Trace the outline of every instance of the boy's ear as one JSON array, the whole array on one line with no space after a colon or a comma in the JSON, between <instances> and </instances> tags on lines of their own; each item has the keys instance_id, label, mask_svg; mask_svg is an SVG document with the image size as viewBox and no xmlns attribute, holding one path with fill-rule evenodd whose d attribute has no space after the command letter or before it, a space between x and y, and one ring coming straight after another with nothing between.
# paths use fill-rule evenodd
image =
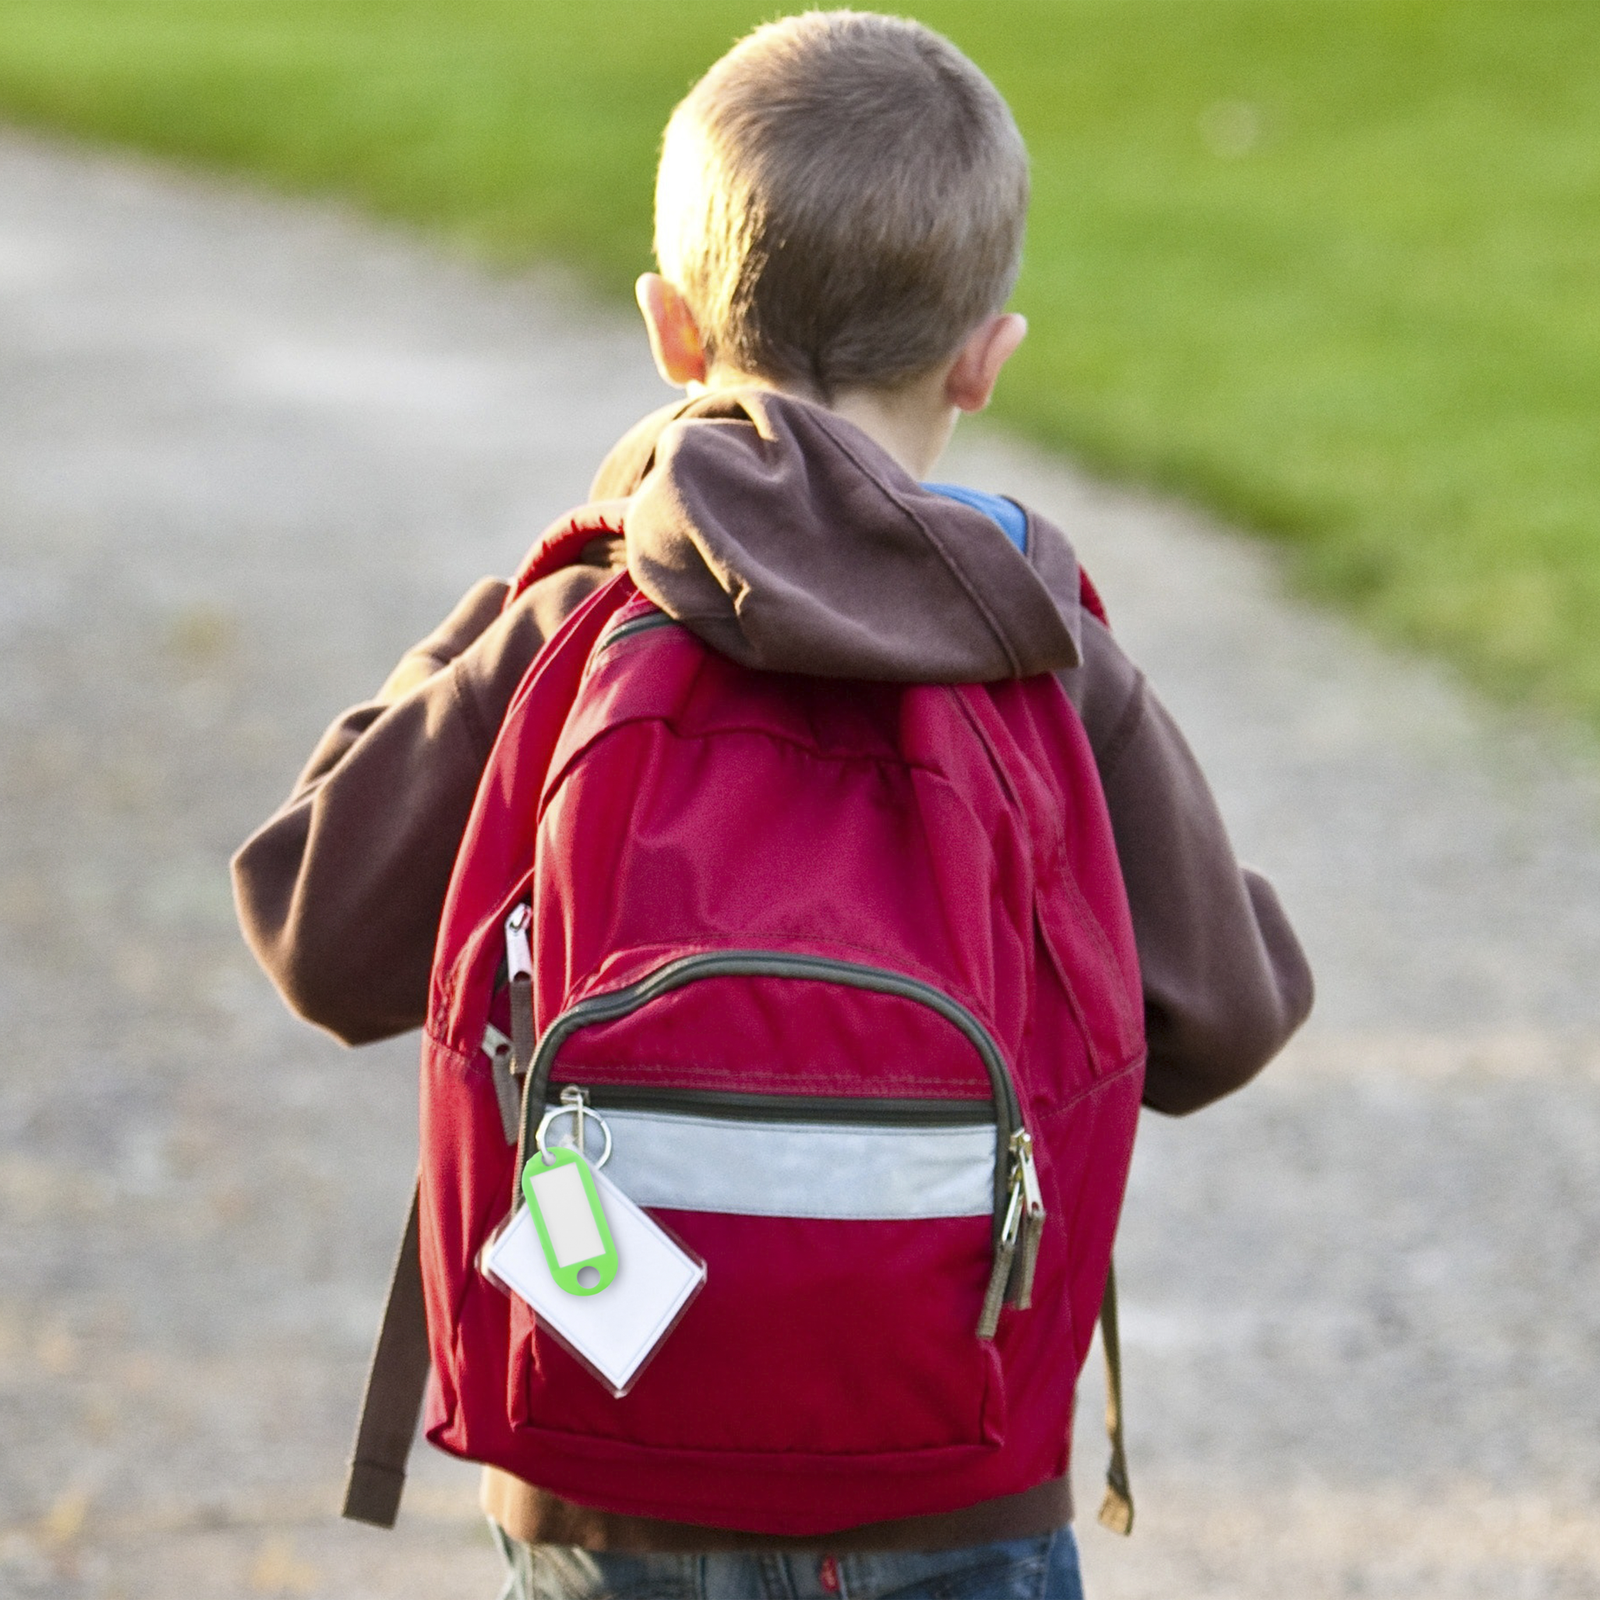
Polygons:
<instances>
[{"instance_id":1,"label":"boy's ear","mask_svg":"<svg viewBox=\"0 0 1600 1600\"><path fill-rule=\"evenodd\" d=\"M707 374L707 360L701 335L689 306L675 286L656 273L644 273L636 282L636 299L645 322L654 359L661 376L670 386L681 387L704 382Z\"/></svg>"},{"instance_id":2,"label":"boy's ear","mask_svg":"<svg viewBox=\"0 0 1600 1600\"><path fill-rule=\"evenodd\" d=\"M1021 343L1027 331L1027 320L1017 313L1000 313L985 319L964 341L947 373L944 386L945 400L963 412L980 412L988 405L1002 368Z\"/></svg>"}]
</instances>

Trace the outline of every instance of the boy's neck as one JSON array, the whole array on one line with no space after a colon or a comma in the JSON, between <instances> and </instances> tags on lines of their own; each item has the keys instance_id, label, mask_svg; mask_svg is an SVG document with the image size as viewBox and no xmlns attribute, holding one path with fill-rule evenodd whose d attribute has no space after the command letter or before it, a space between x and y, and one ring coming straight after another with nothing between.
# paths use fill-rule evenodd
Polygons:
<instances>
[{"instance_id":1,"label":"boy's neck","mask_svg":"<svg viewBox=\"0 0 1600 1600\"><path fill-rule=\"evenodd\" d=\"M915 479L922 480L930 476L952 434L959 410L945 398L942 373L929 375L893 389L856 388L835 395L828 403L804 388L719 370L704 384L689 385L690 394L735 387L760 387L820 404L866 433Z\"/></svg>"}]
</instances>

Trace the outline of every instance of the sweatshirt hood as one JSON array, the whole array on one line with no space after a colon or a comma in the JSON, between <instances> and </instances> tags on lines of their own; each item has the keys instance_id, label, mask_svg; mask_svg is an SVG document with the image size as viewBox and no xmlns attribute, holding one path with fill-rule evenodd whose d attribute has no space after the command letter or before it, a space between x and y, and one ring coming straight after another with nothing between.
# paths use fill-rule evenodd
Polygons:
<instances>
[{"instance_id":1,"label":"sweatshirt hood","mask_svg":"<svg viewBox=\"0 0 1600 1600\"><path fill-rule=\"evenodd\" d=\"M595 500L628 499L623 519L629 575L645 596L716 649L746 667L819 676L910 682L981 682L1028 676L1079 665L1081 619L1078 564L1065 534L1030 510L1024 551L985 513L921 486L861 429L817 405L768 390L747 388L704 395L650 415L619 442L602 466L592 490Z\"/></svg>"}]
</instances>

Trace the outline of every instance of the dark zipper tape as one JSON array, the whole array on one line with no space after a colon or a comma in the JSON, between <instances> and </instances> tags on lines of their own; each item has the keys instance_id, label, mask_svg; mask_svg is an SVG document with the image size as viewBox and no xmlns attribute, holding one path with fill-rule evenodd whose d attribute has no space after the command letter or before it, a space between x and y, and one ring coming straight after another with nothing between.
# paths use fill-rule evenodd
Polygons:
<instances>
[{"instance_id":1,"label":"dark zipper tape","mask_svg":"<svg viewBox=\"0 0 1600 1600\"><path fill-rule=\"evenodd\" d=\"M926 1006L961 1031L977 1052L989 1077L995 1114L996 1140L993 1228L997 1241L1008 1203L1010 1142L1022 1119L1016 1090L996 1042L971 1011L935 986L892 970L828 958L752 950L719 952L683 957L665 964L633 984L580 1001L554 1019L537 1043L525 1082L517 1167L518 1181L547 1099L555 1054L580 1029L621 1019L657 998L696 981L718 977L776 977L828 983L903 998Z\"/></svg>"},{"instance_id":2,"label":"dark zipper tape","mask_svg":"<svg viewBox=\"0 0 1600 1600\"><path fill-rule=\"evenodd\" d=\"M991 1125L995 1118L991 1099L975 1100L801 1096L671 1089L643 1086L571 1084L583 1090L588 1101L596 1110L636 1111L706 1117L719 1120L805 1124L835 1124L847 1126L941 1128ZM551 1084L545 1109L558 1107L562 1090L570 1086Z\"/></svg>"},{"instance_id":3,"label":"dark zipper tape","mask_svg":"<svg viewBox=\"0 0 1600 1600\"><path fill-rule=\"evenodd\" d=\"M595 645L590 658L632 636L661 627L680 626L673 618L660 611L654 611L618 625L605 634Z\"/></svg>"}]
</instances>

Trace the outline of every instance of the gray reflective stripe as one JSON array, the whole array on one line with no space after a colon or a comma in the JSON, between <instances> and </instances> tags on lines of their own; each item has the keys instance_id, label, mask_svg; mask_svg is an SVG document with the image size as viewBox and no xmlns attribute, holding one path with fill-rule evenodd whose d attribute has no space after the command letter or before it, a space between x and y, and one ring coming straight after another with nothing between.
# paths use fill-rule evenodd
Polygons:
<instances>
[{"instance_id":1,"label":"gray reflective stripe","mask_svg":"<svg viewBox=\"0 0 1600 1600\"><path fill-rule=\"evenodd\" d=\"M758 1216L854 1220L907 1220L992 1214L995 1135L992 1123L962 1127L874 1126L731 1120L642 1111L607 1110L602 1114L613 1134L613 1153L606 1173L638 1205ZM557 1139L567 1129L559 1122L550 1130Z\"/></svg>"}]
</instances>

